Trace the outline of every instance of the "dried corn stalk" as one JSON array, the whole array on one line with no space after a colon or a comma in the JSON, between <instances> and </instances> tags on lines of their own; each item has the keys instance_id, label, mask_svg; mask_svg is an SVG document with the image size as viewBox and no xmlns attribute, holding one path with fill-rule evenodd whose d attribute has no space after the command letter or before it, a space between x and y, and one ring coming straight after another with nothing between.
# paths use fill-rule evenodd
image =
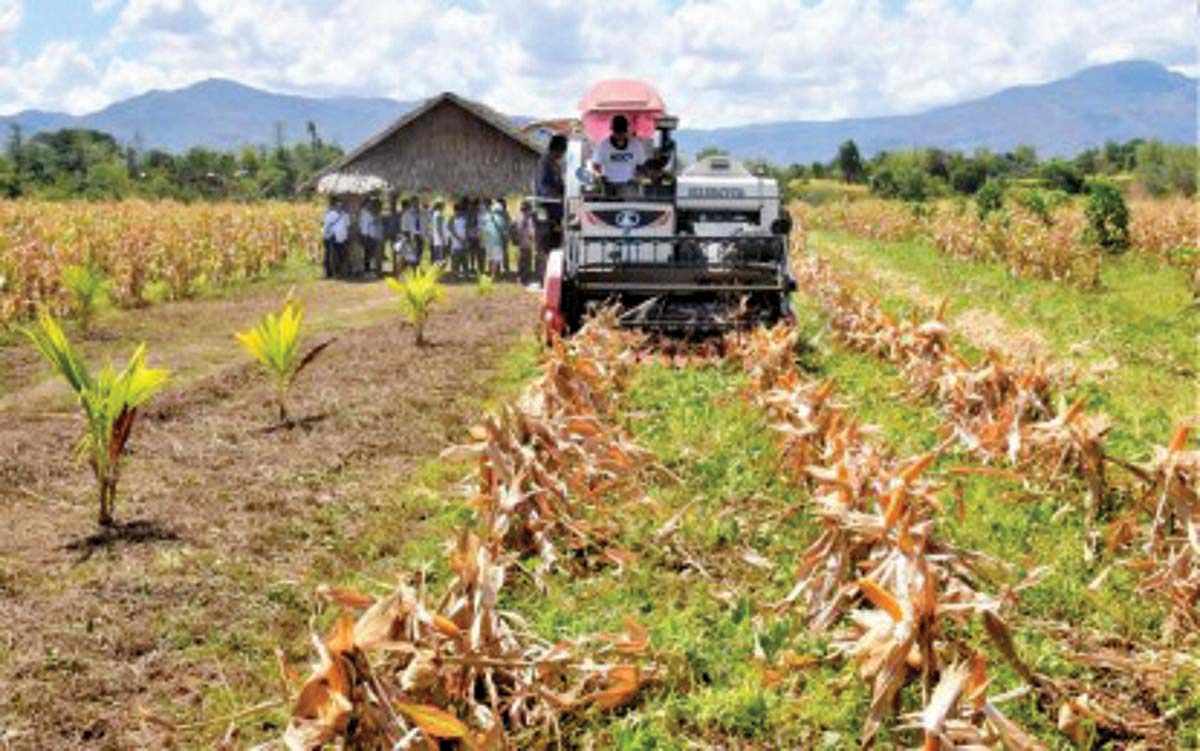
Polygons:
<instances>
[{"instance_id":1,"label":"dried corn stalk","mask_svg":"<svg viewBox=\"0 0 1200 751\"><path fill-rule=\"evenodd\" d=\"M516 614L498 610L499 597L516 558L538 552L547 567L558 561L557 546L564 539L571 548L599 548L612 536L608 500L637 491L638 470L651 460L611 423L612 398L629 374L633 339L610 328L590 326L569 344L557 341L547 356L543 375L524 395L474 431L478 443L455 450L478 459L479 488L474 523L461 529L446 554L454 577L440 597L432 600L424 588L405 583L384 598L328 589L323 596L345 607L364 610L355 621L344 615L328 638L316 641L318 663L300 690L284 740L293 751L317 749L334 740L346 748L373 750L429 747L446 740L458 740L466 747L490 750L524 747L538 734L556 735L563 713L586 708L614 709L631 701L657 670L647 662L648 633L631 619L623 632L555 643L537 638Z\"/></svg>"}]
</instances>

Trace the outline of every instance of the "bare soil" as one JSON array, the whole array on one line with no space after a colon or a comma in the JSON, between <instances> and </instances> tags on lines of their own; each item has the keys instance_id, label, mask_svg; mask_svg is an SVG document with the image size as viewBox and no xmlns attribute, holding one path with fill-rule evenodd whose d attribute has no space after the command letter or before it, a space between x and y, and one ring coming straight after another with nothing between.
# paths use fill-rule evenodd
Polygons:
<instances>
[{"instance_id":1,"label":"bare soil","mask_svg":"<svg viewBox=\"0 0 1200 751\"><path fill-rule=\"evenodd\" d=\"M408 520L387 489L402 484L415 467L458 439L479 408L479 395L502 354L533 329L537 299L517 287L501 286L489 297L459 287L427 326L431 346L417 348L381 284L347 285L319 281L299 290L309 306L312 344L336 334L337 340L296 382L290 406L297 425L277 426L270 385L238 350L229 333L278 303L280 289L256 289L231 300L176 304L108 318L105 333L86 346L92 354L127 353L137 339L149 341L151 365L168 367L183 375L139 416L118 499L118 527L98 533L91 471L69 458L81 424L68 399L20 341L0 347L0 714L0 749L133 749L196 746L196 737L219 738L225 726L176 733L167 725L236 712L270 683L271 648L278 643L301 657L312 612L310 582L344 573L348 554L387 556L389 541L383 538L367 552L348 544L374 514L395 514L395 535L421 534L419 514ZM276 732L268 721L260 734Z\"/></svg>"}]
</instances>

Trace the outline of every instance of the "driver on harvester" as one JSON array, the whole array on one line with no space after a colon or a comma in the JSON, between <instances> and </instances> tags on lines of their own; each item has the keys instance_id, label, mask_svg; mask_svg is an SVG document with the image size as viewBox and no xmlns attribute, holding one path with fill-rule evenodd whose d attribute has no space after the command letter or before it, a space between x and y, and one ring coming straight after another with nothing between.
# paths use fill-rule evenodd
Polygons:
<instances>
[{"instance_id":1,"label":"driver on harvester","mask_svg":"<svg viewBox=\"0 0 1200 751\"><path fill-rule=\"evenodd\" d=\"M593 171L609 185L620 186L631 183L635 178L640 167L646 163L650 156L644 142L629 136L629 120L623 115L615 115L611 122L611 135L596 146L591 157Z\"/></svg>"}]
</instances>

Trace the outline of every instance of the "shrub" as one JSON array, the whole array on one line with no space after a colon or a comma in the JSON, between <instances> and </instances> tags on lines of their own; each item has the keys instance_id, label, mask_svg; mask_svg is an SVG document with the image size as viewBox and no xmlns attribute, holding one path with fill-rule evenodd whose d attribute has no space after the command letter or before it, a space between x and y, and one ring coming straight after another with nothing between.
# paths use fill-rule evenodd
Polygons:
<instances>
[{"instance_id":1,"label":"shrub","mask_svg":"<svg viewBox=\"0 0 1200 751\"><path fill-rule=\"evenodd\" d=\"M385 283L398 295L401 311L415 327L415 342L419 345L424 344L424 329L434 304L444 300L446 295L445 290L440 282L441 266L426 264L418 268L406 270L400 280L388 278Z\"/></svg>"},{"instance_id":2,"label":"shrub","mask_svg":"<svg viewBox=\"0 0 1200 751\"><path fill-rule=\"evenodd\" d=\"M287 395L294 380L301 370L314 360L333 340L329 340L318 345L301 358L299 352L300 330L303 318L303 304L289 296L279 314L266 314L255 328L244 332L235 333L236 338L250 355L254 357L275 380L279 420L286 423L289 419L287 404Z\"/></svg>"},{"instance_id":3,"label":"shrub","mask_svg":"<svg viewBox=\"0 0 1200 751\"><path fill-rule=\"evenodd\" d=\"M1004 184L998 180L988 179L976 193L975 198L979 219L983 219L993 212L1002 208L1005 190Z\"/></svg>"},{"instance_id":4,"label":"shrub","mask_svg":"<svg viewBox=\"0 0 1200 751\"><path fill-rule=\"evenodd\" d=\"M1098 180L1089 184L1085 213L1087 220L1087 236L1090 241L1109 253L1122 253L1130 248L1130 211L1118 186L1106 181Z\"/></svg>"},{"instance_id":5,"label":"shrub","mask_svg":"<svg viewBox=\"0 0 1200 751\"><path fill-rule=\"evenodd\" d=\"M77 396L85 421L85 431L77 447L80 457L87 460L93 471L98 484L99 524L105 526L113 525L116 494L124 450L131 433L138 408L145 403L164 386L169 376L168 371L147 369L145 345L140 345L134 352L124 370L118 372L108 365L93 377L76 353L52 316L44 312L39 315L38 326L21 329L35 347L64 379Z\"/></svg>"},{"instance_id":6,"label":"shrub","mask_svg":"<svg viewBox=\"0 0 1200 751\"><path fill-rule=\"evenodd\" d=\"M987 180L987 173L985 167L977 161L971 160L955 166L950 175L950 184L956 192L964 194L975 194Z\"/></svg>"},{"instance_id":7,"label":"shrub","mask_svg":"<svg viewBox=\"0 0 1200 751\"><path fill-rule=\"evenodd\" d=\"M1035 216L1047 226L1053 224L1053 217L1051 204L1048 200L1045 192L1035 189L1016 191L1014 198L1016 204Z\"/></svg>"},{"instance_id":8,"label":"shrub","mask_svg":"<svg viewBox=\"0 0 1200 751\"><path fill-rule=\"evenodd\" d=\"M106 276L89 262L85 265L69 265L64 268L62 274L62 284L71 296L73 306L78 316L81 328L85 334L89 331L94 315L107 298L108 281Z\"/></svg>"},{"instance_id":9,"label":"shrub","mask_svg":"<svg viewBox=\"0 0 1200 751\"><path fill-rule=\"evenodd\" d=\"M1039 169L1039 176L1047 188L1059 190L1071 194L1077 194L1083 191L1084 185L1084 178L1076 166L1068 162L1057 159L1046 163Z\"/></svg>"}]
</instances>

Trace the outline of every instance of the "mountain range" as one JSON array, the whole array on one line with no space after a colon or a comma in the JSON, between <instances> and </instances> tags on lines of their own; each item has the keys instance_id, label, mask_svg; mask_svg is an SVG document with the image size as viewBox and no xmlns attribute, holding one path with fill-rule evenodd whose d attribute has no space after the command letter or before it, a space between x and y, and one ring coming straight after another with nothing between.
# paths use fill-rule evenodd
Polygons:
<instances>
[{"instance_id":1,"label":"mountain range","mask_svg":"<svg viewBox=\"0 0 1200 751\"><path fill-rule=\"evenodd\" d=\"M984 97L909 115L818 121L789 121L710 129L682 129L676 138L686 154L711 145L740 156L765 158L779 164L830 160L843 140L854 138L863 154L920 146L970 151L981 146L1003 152L1023 143L1035 146L1041 156L1067 156L1110 139L1155 138L1174 143L1197 142L1197 80L1148 61L1128 61L1087 68L1067 78L1042 84L1012 87ZM274 143L279 127L287 142L306 138L307 122L313 122L322 138L348 148L356 146L417 104L385 98L350 97L318 98L265 92L230 80L210 79L174 91L153 90L82 116L31 110L0 118L0 129L17 123L27 135L66 127L91 128L110 133L121 142L179 152L196 145L221 148Z\"/></svg>"},{"instance_id":2,"label":"mountain range","mask_svg":"<svg viewBox=\"0 0 1200 751\"><path fill-rule=\"evenodd\" d=\"M63 113L28 110L0 119L0 125L6 132L11 124L18 124L26 135L63 128L89 128L109 133L123 144L140 143L143 147L182 152L193 146L227 149L248 145L274 144L279 126L287 143L307 138L307 122L314 122L322 139L350 149L419 103L379 97L346 97L320 98L272 93L224 79L207 79L177 90L154 90L114 103L94 113L76 116Z\"/></svg>"},{"instance_id":3,"label":"mountain range","mask_svg":"<svg viewBox=\"0 0 1200 751\"><path fill-rule=\"evenodd\" d=\"M1022 144L1034 145L1040 156L1070 156L1108 140L1125 141L1136 138L1157 139L1172 143L1197 143L1197 80L1148 61L1129 61L1087 68L1069 77L1044 84L1012 87L988 96L911 115L812 122L786 122L681 132L677 141L686 152L713 145L740 156L761 157L777 163L829 161L845 139L854 139L863 154L923 146L970 152L982 146L1001 153Z\"/></svg>"}]
</instances>

